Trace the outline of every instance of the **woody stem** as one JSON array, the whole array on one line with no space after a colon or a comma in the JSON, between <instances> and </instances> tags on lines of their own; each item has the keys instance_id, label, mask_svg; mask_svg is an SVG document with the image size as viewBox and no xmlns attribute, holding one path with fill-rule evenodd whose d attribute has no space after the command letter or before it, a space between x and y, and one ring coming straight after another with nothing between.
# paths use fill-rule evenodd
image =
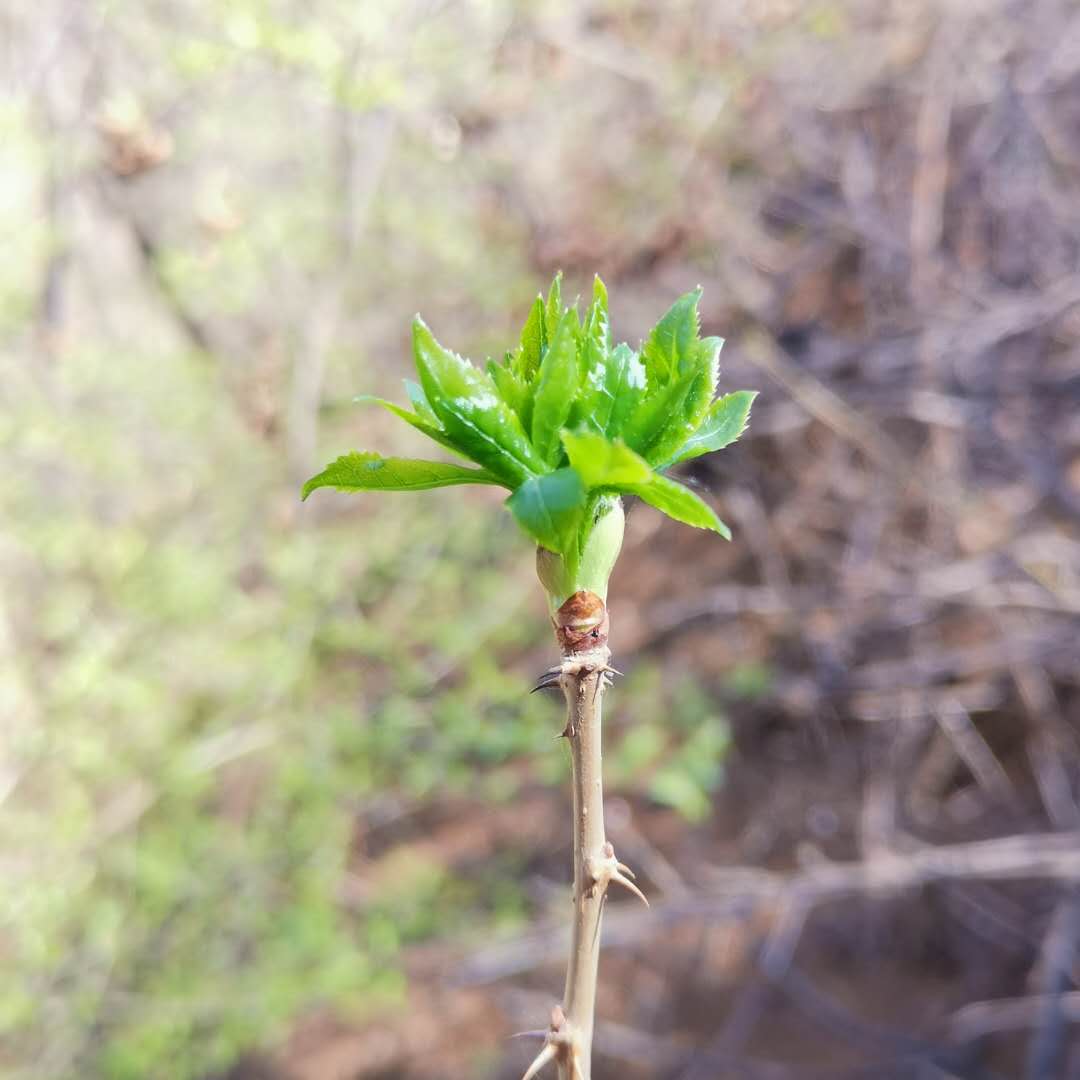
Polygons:
<instances>
[{"instance_id":1,"label":"woody stem","mask_svg":"<svg viewBox=\"0 0 1080 1080\"><path fill-rule=\"evenodd\" d=\"M567 733L572 761L573 864L574 868L572 936L563 1004L578 1070L576 1077L570 1055L559 1059L560 1080L591 1080L591 1049L599 957L602 908L607 879L594 870L605 862L606 837L604 828L601 747L601 707L609 652L605 646L589 654L575 656L563 676L562 685L567 704Z\"/></svg>"}]
</instances>

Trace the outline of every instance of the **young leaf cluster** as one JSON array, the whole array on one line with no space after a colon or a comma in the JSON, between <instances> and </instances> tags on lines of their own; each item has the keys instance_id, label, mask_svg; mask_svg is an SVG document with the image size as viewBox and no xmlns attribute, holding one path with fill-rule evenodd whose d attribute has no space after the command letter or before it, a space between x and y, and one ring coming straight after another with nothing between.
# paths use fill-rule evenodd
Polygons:
<instances>
[{"instance_id":1,"label":"young leaf cluster","mask_svg":"<svg viewBox=\"0 0 1080 1080\"><path fill-rule=\"evenodd\" d=\"M560 555L570 569L577 565L593 527L622 494L635 495L676 520L730 536L727 527L701 498L665 473L673 465L729 445L744 432L755 392L739 391L715 398L721 338L700 336L699 288L680 297L660 320L637 352L625 343L612 344L606 290L598 277L586 313L561 302L561 275L556 277L546 298L538 296L530 310L517 347L482 369L441 345L418 315L413 322L413 352L419 382L405 381L411 409L378 398L360 398L387 409L442 446L471 462L472 467L354 452L339 458L304 485L303 497L315 489L411 491L458 484L492 484L510 490L506 504L523 530L541 547Z\"/></svg>"}]
</instances>

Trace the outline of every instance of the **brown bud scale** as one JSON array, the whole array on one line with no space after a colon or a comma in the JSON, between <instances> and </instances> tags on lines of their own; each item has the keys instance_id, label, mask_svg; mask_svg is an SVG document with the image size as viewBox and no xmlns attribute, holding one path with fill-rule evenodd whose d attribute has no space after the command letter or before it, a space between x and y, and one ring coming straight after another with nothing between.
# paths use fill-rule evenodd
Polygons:
<instances>
[{"instance_id":1,"label":"brown bud scale","mask_svg":"<svg viewBox=\"0 0 1080 1080\"><path fill-rule=\"evenodd\" d=\"M567 599L554 615L553 622L556 636L564 655L570 655L592 651L606 645L608 639L609 621L605 603L599 596L587 590L579 590Z\"/></svg>"}]
</instances>

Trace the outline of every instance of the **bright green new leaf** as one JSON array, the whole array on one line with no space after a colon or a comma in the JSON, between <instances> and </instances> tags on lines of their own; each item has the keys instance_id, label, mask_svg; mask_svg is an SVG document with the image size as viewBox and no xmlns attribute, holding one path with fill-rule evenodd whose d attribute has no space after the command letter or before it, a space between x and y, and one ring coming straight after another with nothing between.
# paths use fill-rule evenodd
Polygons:
<instances>
[{"instance_id":1,"label":"bright green new leaf","mask_svg":"<svg viewBox=\"0 0 1080 1080\"><path fill-rule=\"evenodd\" d=\"M610 327L607 290L601 278L597 275L594 279L592 302L586 314L584 326L586 335L595 342L604 352L610 348Z\"/></svg>"},{"instance_id":2,"label":"bright green new leaf","mask_svg":"<svg viewBox=\"0 0 1080 1080\"><path fill-rule=\"evenodd\" d=\"M548 465L556 465L560 451L559 433L566 422L578 390L576 327L578 318L573 311L567 311L558 323L536 377L531 424L532 443L536 451Z\"/></svg>"},{"instance_id":3,"label":"bright green new leaf","mask_svg":"<svg viewBox=\"0 0 1080 1080\"><path fill-rule=\"evenodd\" d=\"M700 339L698 317L699 289L680 298L650 333L640 356L624 344L612 345L606 288L597 276L583 323L576 308L563 309L559 274L547 294L534 300L517 350L482 370L439 344L418 316L413 325L413 347L420 384L405 381L413 411L376 397L361 397L393 413L433 440L477 463L480 469L355 453L339 459L305 485L304 497L317 487L332 486L345 490L414 490L463 483L499 484L512 490L506 504L524 530L541 548L538 566L552 600L584 585L602 593L622 536L621 494L637 496L677 520L729 536L727 528L708 505L687 488L661 474L668 467L732 443L744 429L754 393L742 390L714 402L720 338Z\"/></svg>"},{"instance_id":4,"label":"bright green new leaf","mask_svg":"<svg viewBox=\"0 0 1080 1080\"><path fill-rule=\"evenodd\" d=\"M523 430L528 430L527 417L531 411L531 395L529 387L507 366L494 361L489 361L487 371L503 401L511 407L522 424Z\"/></svg>"},{"instance_id":5,"label":"bright green new leaf","mask_svg":"<svg viewBox=\"0 0 1080 1080\"><path fill-rule=\"evenodd\" d=\"M414 409L419 416L437 424L437 419L425 395L422 387L413 380L405 379L404 383L407 395Z\"/></svg>"},{"instance_id":6,"label":"bright green new leaf","mask_svg":"<svg viewBox=\"0 0 1080 1080\"><path fill-rule=\"evenodd\" d=\"M506 500L506 504L522 528L542 547L570 558L576 555L577 536L586 504L586 492L580 477L573 469L563 468L553 472L527 480Z\"/></svg>"},{"instance_id":7,"label":"bright green new leaf","mask_svg":"<svg viewBox=\"0 0 1080 1080\"><path fill-rule=\"evenodd\" d=\"M456 354L441 346L418 315L413 324L414 358L426 396L448 435L461 450L513 489L532 475L545 471L544 462L531 445L516 414L499 396L490 377Z\"/></svg>"},{"instance_id":8,"label":"bright green new leaf","mask_svg":"<svg viewBox=\"0 0 1080 1080\"><path fill-rule=\"evenodd\" d=\"M353 452L340 457L304 484L301 498L306 499L311 492L321 487L332 487L342 491L378 490L383 491L415 491L462 484L499 484L499 479L483 469L473 469L451 464L412 459L386 458L374 453Z\"/></svg>"},{"instance_id":9,"label":"bright green new leaf","mask_svg":"<svg viewBox=\"0 0 1080 1080\"><path fill-rule=\"evenodd\" d=\"M613 402L605 426L605 433L610 437L621 436L628 421L640 405L646 393L647 379L643 362L639 354L634 352L627 343L620 343L611 350L606 368L604 385Z\"/></svg>"},{"instance_id":10,"label":"bright green new leaf","mask_svg":"<svg viewBox=\"0 0 1080 1080\"><path fill-rule=\"evenodd\" d=\"M613 443L591 432L566 432L562 434L572 468L577 470L587 488L622 492L635 495L676 520L699 527L710 529L730 539L729 530L708 505L686 487L654 472L647 461L621 442Z\"/></svg>"},{"instance_id":11,"label":"bright green new leaf","mask_svg":"<svg viewBox=\"0 0 1080 1080\"><path fill-rule=\"evenodd\" d=\"M553 339L562 317L561 290L562 272L560 269L554 277L549 291L545 313L545 327L549 344Z\"/></svg>"},{"instance_id":12,"label":"bright green new leaf","mask_svg":"<svg viewBox=\"0 0 1080 1080\"><path fill-rule=\"evenodd\" d=\"M691 343L684 373L677 382L671 384L669 401L663 402L664 391L660 392L658 407L647 421L652 427L651 434L647 427L642 435L633 431L627 439L642 439L636 446L657 468L674 456L705 419L715 392L718 374L718 357L722 339L711 337ZM681 391L686 385L685 396Z\"/></svg>"},{"instance_id":13,"label":"bright green new leaf","mask_svg":"<svg viewBox=\"0 0 1080 1080\"><path fill-rule=\"evenodd\" d=\"M637 496L675 520L697 527L711 530L730 540L730 530L709 506L685 486L655 472L648 483L624 489L629 493Z\"/></svg>"},{"instance_id":14,"label":"bright green new leaf","mask_svg":"<svg viewBox=\"0 0 1080 1080\"><path fill-rule=\"evenodd\" d=\"M580 396L572 417L573 426L584 426L612 438L622 433L628 419L638 408L645 394L645 373L639 357L623 342L605 353L599 365L591 368L586 374Z\"/></svg>"},{"instance_id":15,"label":"bright green new leaf","mask_svg":"<svg viewBox=\"0 0 1080 1080\"><path fill-rule=\"evenodd\" d=\"M607 360L608 354L607 349L585 330L579 337L577 345L579 390L577 405L583 394L587 395L590 387L596 382L602 370Z\"/></svg>"},{"instance_id":16,"label":"bright green new leaf","mask_svg":"<svg viewBox=\"0 0 1080 1080\"><path fill-rule=\"evenodd\" d=\"M713 403L704 421L683 445L670 464L675 464L725 447L735 442L746 429L752 404L757 395L757 391L737 391L724 396Z\"/></svg>"},{"instance_id":17,"label":"bright green new leaf","mask_svg":"<svg viewBox=\"0 0 1080 1080\"><path fill-rule=\"evenodd\" d=\"M653 464L661 463L655 451L656 445L668 442L673 428L676 432L675 448L679 447L692 429L687 427L686 420L687 402L700 378L700 371L691 371L668 384L648 393L624 424L622 434L627 444Z\"/></svg>"},{"instance_id":18,"label":"bright green new leaf","mask_svg":"<svg viewBox=\"0 0 1080 1080\"><path fill-rule=\"evenodd\" d=\"M679 298L655 326L642 348L642 352L650 390L663 386L685 372L691 343L697 340L699 329L698 305L702 292L700 287Z\"/></svg>"},{"instance_id":19,"label":"bright green new leaf","mask_svg":"<svg viewBox=\"0 0 1080 1080\"><path fill-rule=\"evenodd\" d=\"M600 435L587 431L563 431L562 438L571 465L577 472L586 486L591 489L598 488L620 489L649 482L653 474L649 464L622 442L613 442Z\"/></svg>"},{"instance_id":20,"label":"bright green new leaf","mask_svg":"<svg viewBox=\"0 0 1080 1080\"><path fill-rule=\"evenodd\" d=\"M370 395L358 395L352 400L359 404L376 404L403 420L437 443L462 456L469 457L468 453L458 447L441 427L432 412L430 420L422 415L414 414L390 401Z\"/></svg>"},{"instance_id":21,"label":"bright green new leaf","mask_svg":"<svg viewBox=\"0 0 1080 1080\"><path fill-rule=\"evenodd\" d=\"M586 313L579 337L578 368L581 391L571 415L571 424L576 427L585 422L596 430L603 431L613 398L606 402L602 400L598 403L606 407L603 420L593 415L593 407L598 389L602 399L606 396L603 392L604 370L610 359L611 348L606 289L598 275L594 280L593 299Z\"/></svg>"},{"instance_id":22,"label":"bright green new leaf","mask_svg":"<svg viewBox=\"0 0 1080 1080\"><path fill-rule=\"evenodd\" d=\"M686 417L696 428L707 414L709 407L715 396L719 373L719 356L725 340L718 337L710 336L693 343L690 349L693 360L690 366L698 371L700 376L692 389L686 405Z\"/></svg>"},{"instance_id":23,"label":"bright green new leaf","mask_svg":"<svg viewBox=\"0 0 1080 1080\"><path fill-rule=\"evenodd\" d=\"M545 310L543 298L537 295L521 333L520 344L514 358L514 374L527 383L531 381L537 370L547 346L547 336L545 324Z\"/></svg>"}]
</instances>

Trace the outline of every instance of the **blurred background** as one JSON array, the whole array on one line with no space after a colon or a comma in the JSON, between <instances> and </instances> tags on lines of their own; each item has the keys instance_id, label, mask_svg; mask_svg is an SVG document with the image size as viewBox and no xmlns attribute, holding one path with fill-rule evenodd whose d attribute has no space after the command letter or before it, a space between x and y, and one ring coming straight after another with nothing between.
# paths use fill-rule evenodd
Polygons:
<instances>
[{"instance_id":1,"label":"blurred background","mask_svg":"<svg viewBox=\"0 0 1080 1080\"><path fill-rule=\"evenodd\" d=\"M742 0L382 0L2 0L0 31L0 1074L13 1080L430 1080L519 1077L536 1046L508 1035L543 1025L562 988L569 875L568 768L559 703L525 691L556 654L530 552L492 490L464 488L412 496L297 498L300 480L348 448L426 455L420 436L352 397L366 391L402 401L410 316L419 309L441 339L480 361L510 345L534 294L562 267L571 297L600 272L611 291L615 337L635 344L679 292L703 284L705 332L726 336L721 387L760 389L749 435L686 474L735 530L730 545L635 505L612 588L613 648L624 677L607 700L608 832L652 899L651 912L614 898L606 914L596 1078L1080 1078L1080 679L1080 8L1065 0Z\"/></svg>"}]
</instances>

